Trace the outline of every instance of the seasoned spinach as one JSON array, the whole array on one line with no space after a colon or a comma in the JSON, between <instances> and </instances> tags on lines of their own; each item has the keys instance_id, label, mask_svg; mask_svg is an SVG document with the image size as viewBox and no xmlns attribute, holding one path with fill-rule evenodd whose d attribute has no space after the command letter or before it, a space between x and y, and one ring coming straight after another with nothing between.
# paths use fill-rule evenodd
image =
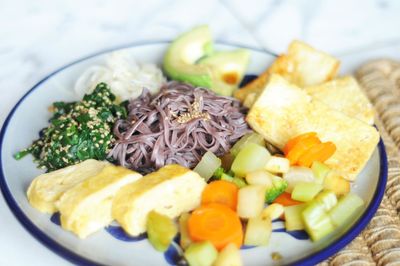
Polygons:
<instances>
[{"instance_id":1,"label":"seasoned spinach","mask_svg":"<svg viewBox=\"0 0 400 266\"><path fill-rule=\"evenodd\" d=\"M106 157L115 140L112 133L112 128L114 123L117 119L126 117L126 108L122 105L114 104L115 97L111 92L110 88L104 83L98 84L93 92L84 96L82 101L66 103L67 102L55 102L53 105L54 112L48 127L43 129L40 133L40 137L29 147L17 153L14 158L19 159L30 153L34 156L40 167L52 171L90 159L104 160Z\"/></svg>"}]
</instances>

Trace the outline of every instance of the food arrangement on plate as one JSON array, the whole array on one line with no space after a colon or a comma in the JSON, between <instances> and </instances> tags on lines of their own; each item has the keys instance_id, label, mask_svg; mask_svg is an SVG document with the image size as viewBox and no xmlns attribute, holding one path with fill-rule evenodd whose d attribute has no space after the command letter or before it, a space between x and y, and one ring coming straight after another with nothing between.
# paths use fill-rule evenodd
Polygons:
<instances>
[{"instance_id":1,"label":"food arrangement on plate","mask_svg":"<svg viewBox=\"0 0 400 266\"><path fill-rule=\"evenodd\" d=\"M163 63L163 71L152 64L141 65L123 51L111 54L105 64L88 68L76 82L74 91L81 100L74 102L55 102L51 108L52 116L47 127L40 131L39 137L32 145L16 154L14 158L19 159L30 153L45 172L33 179L27 191L28 202L39 211L50 214L59 213L61 226L81 238L86 238L116 221L130 238L146 235L153 248L165 253L170 246L179 243L179 264L197 266L218 265L242 265L240 249L268 245L273 230L272 223L278 219L283 220L287 233L304 230L313 241L319 241L340 230L350 222L364 204L364 200L351 191L351 184L367 163L379 141L379 134L373 125L373 108L352 76L337 77L340 61L299 41L293 41L284 55L279 56L265 72L243 86L240 85L251 59L248 50L214 51L210 28L201 25L181 35L168 46ZM276 259L283 255L274 253Z\"/></svg>"}]
</instances>

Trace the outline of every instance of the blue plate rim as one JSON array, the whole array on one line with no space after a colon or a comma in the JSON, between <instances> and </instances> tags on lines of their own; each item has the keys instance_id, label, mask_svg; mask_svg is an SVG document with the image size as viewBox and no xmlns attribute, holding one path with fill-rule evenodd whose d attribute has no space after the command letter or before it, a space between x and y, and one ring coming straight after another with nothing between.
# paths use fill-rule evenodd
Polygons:
<instances>
[{"instance_id":1,"label":"blue plate rim","mask_svg":"<svg viewBox=\"0 0 400 266\"><path fill-rule=\"evenodd\" d=\"M46 76L25 93L10 111L0 131L0 188L7 204L11 211L24 228L35 238L50 250L72 263L80 265L103 265L79 255L70 250L48 236L30 221L30 220L19 207L7 185L3 169L3 165L2 154L4 137L9 123L20 104L36 89L44 82L56 74L71 66L93 57L120 49L151 45L164 44L170 43L170 40L154 40L152 41L136 42L102 50L76 60L63 66ZM306 257L291 263L288 265L314 265L328 258L336 253L343 248L355 238L365 228L376 212L383 198L387 181L388 171L388 164L386 150L381 138L378 145L380 161L380 170L377 188L371 201L364 213L352 227L348 229L347 233L333 243L312 255ZM274 53L258 48L230 42L216 41L217 44L229 45L248 49L276 56Z\"/></svg>"}]
</instances>

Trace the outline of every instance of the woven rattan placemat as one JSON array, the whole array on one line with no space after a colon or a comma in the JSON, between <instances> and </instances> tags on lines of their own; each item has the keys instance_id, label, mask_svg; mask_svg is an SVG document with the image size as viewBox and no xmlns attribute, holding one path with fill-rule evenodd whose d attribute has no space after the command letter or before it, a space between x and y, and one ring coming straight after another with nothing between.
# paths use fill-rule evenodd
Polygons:
<instances>
[{"instance_id":1,"label":"woven rattan placemat","mask_svg":"<svg viewBox=\"0 0 400 266\"><path fill-rule=\"evenodd\" d=\"M384 197L382 202L374 217L358 237L353 240L350 244L335 255L319 265L392 265L400 265L400 163L400 63L389 60L377 60L368 63L360 67L356 72L356 76L366 94L374 105L376 112L375 122L379 129L385 145L388 157L388 180Z\"/></svg>"}]
</instances>

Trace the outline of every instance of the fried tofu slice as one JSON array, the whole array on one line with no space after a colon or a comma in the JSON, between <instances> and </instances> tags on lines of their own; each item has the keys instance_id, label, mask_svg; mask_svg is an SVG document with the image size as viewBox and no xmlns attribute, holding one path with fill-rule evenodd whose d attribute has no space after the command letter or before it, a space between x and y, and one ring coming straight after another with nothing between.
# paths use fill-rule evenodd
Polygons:
<instances>
[{"instance_id":1,"label":"fried tofu slice","mask_svg":"<svg viewBox=\"0 0 400 266\"><path fill-rule=\"evenodd\" d=\"M141 178L142 175L134 171L119 166L109 165L102 169L102 171L95 175L88 178L64 193L56 203L60 213L61 227L72 232L81 238L84 238L108 225L112 222L112 202L116 193L124 186L134 182Z\"/></svg>"},{"instance_id":2,"label":"fried tofu slice","mask_svg":"<svg viewBox=\"0 0 400 266\"><path fill-rule=\"evenodd\" d=\"M255 80L235 92L234 96L242 102L246 102L246 106L250 107L256 98L257 95L261 92L268 80L268 76L272 74L278 74L280 75L290 82L302 88L308 86L317 85L330 80L336 76L340 65L340 63L337 59L302 42L295 40L289 46L287 53L279 56L268 69Z\"/></svg>"},{"instance_id":3,"label":"fried tofu slice","mask_svg":"<svg viewBox=\"0 0 400 266\"><path fill-rule=\"evenodd\" d=\"M121 189L117 194L113 202L112 211L113 216L129 235L136 236L146 231L147 216L150 211L154 210L171 218L174 218L185 212L192 210L200 205L202 191L206 185L204 179L195 172L189 169L179 165L167 165L155 172L149 174L140 180Z\"/></svg>"},{"instance_id":4,"label":"fried tofu slice","mask_svg":"<svg viewBox=\"0 0 400 266\"><path fill-rule=\"evenodd\" d=\"M314 99L303 90L295 85L291 84L281 76L273 74L265 88L251 108L247 117L247 121L253 129L278 148L282 149L288 140L303 133L310 132L317 132L319 138L323 141L331 141L335 144L337 149L333 156L325 162L328 166L342 174L345 178L351 181L355 180L358 174L363 168L369 159L375 148L379 140L379 134L375 128L357 119L349 117L338 111L332 109L320 101Z\"/></svg>"},{"instance_id":5,"label":"fried tofu slice","mask_svg":"<svg viewBox=\"0 0 400 266\"><path fill-rule=\"evenodd\" d=\"M339 78L324 83L320 85L311 86L305 88L305 91L315 99L321 101L333 109L342 112L348 116L358 119L368 124L372 125L374 122L374 112L373 107L355 79L351 76L347 76Z\"/></svg>"},{"instance_id":6,"label":"fried tofu slice","mask_svg":"<svg viewBox=\"0 0 400 266\"><path fill-rule=\"evenodd\" d=\"M31 183L27 191L27 196L30 204L39 211L52 214L58 210L55 203L64 192L90 177L95 175L102 171L103 168L111 164L107 162L90 159L75 165L74 165L48 173L43 174L35 178Z\"/></svg>"}]
</instances>

